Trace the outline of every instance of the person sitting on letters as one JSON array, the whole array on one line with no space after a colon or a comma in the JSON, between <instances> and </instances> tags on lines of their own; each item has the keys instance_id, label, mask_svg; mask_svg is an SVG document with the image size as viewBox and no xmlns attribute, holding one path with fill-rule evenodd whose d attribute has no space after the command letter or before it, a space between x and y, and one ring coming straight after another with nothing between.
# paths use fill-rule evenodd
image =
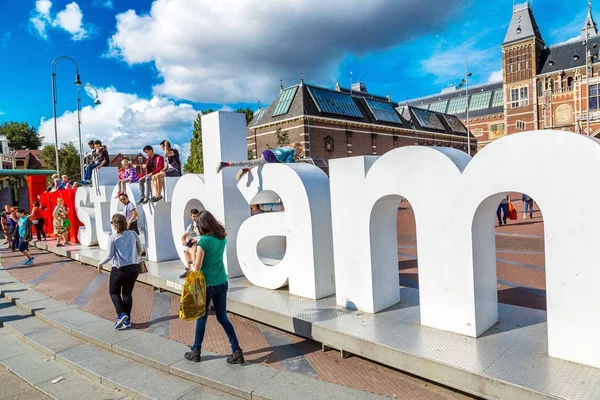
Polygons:
<instances>
[{"instance_id":1,"label":"person sitting on letters","mask_svg":"<svg viewBox=\"0 0 600 400\"><path fill-rule=\"evenodd\" d=\"M244 174L250 171L252 167L260 166L269 163L290 163L295 162L295 158L300 156L303 150L301 143L295 142L288 146L285 146L270 150L265 150L260 158L252 160L244 161L227 162L223 161L219 162L216 170L218 174L224 167L246 167L241 169L240 169L236 175L236 180L239 181Z\"/></svg>"},{"instance_id":2,"label":"person sitting on letters","mask_svg":"<svg viewBox=\"0 0 600 400\"><path fill-rule=\"evenodd\" d=\"M93 170L95 169L99 169L108 164L109 164L109 155L106 147L101 145L103 144L99 139L94 142L95 149L93 153L93 160L91 164L87 166L85 171L84 178L81 182L81 184L90 184Z\"/></svg>"},{"instance_id":3,"label":"person sitting on letters","mask_svg":"<svg viewBox=\"0 0 600 400\"><path fill-rule=\"evenodd\" d=\"M149 202L152 195L152 179L154 175L160 173L164 168L164 158L154 152L152 146L146 145L143 150L147 157L146 166L146 175L139 180L140 194L140 199L137 204L145 204Z\"/></svg>"}]
</instances>

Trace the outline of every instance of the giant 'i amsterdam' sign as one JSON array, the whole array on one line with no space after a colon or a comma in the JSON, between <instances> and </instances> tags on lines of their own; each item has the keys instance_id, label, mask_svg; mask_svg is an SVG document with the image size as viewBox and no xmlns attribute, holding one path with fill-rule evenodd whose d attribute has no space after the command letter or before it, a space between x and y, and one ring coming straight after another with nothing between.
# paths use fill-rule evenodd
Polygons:
<instances>
[{"instance_id":1,"label":"giant 'i amsterdam' sign","mask_svg":"<svg viewBox=\"0 0 600 400\"><path fill-rule=\"evenodd\" d=\"M501 199L510 191L524 192L536 199L544 214L549 356L600 367L600 317L600 205L600 186L595 178L600 169L600 145L595 139L560 131L535 131L508 136L490 144L473 158L456 149L411 146L395 149L382 156L362 156L331 160L329 178L317 167L307 164L269 164L254 170L236 183L233 167L216 174L214 167L222 160L244 160L247 154L244 114L216 112L202 117L205 176L187 174L180 178L167 178L165 201L140 207L148 258L153 262L184 258L178 244L192 208L207 209L227 225L229 239L226 254L226 266L230 277L245 276L253 285L273 289L288 285L290 294L316 299L335 294L339 306L376 313L399 302L396 218L400 196L406 197L414 208L418 249L421 324L478 338L498 320L494 214ZM116 173L104 178L101 171L96 187L77 190L77 215L85 226L78 231L81 244L106 248L111 214L118 211ZM280 197L286 211L250 216L248 204L270 202ZM131 200L140 195L136 184L127 188ZM275 266L265 259L282 259Z\"/></svg>"}]
</instances>

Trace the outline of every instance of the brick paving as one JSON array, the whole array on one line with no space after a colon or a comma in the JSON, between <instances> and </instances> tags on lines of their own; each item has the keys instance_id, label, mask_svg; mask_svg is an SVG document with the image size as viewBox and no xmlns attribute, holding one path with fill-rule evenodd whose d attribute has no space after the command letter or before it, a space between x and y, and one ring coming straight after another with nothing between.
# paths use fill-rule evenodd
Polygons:
<instances>
[{"instance_id":1,"label":"brick paving","mask_svg":"<svg viewBox=\"0 0 600 400\"><path fill-rule=\"evenodd\" d=\"M285 337L290 346L294 346L294 352L305 359L316 373L313 378L399 399L466 399L471 397L358 357L342 359L337 351L322 352L318 343L267 327L250 320L231 314L229 316L235 328L247 360L279 370L286 369L275 353L284 354L289 352L277 352L266 340L263 330ZM59 263L65 263L35 288L40 291L63 302L70 304L87 285L97 273L95 268L73 261L34 249L36 261L32 267L19 266L9 270L16 278L28 282L46 273ZM136 284L134 291L134 304L132 316L135 329L148 329L154 298L154 291L152 287L142 284ZM171 300L170 315L164 317L170 320L169 339L192 345L194 338L195 322L183 321L178 318L179 296L172 295ZM204 349L220 354L230 354L230 347L226 336L212 312L210 312L204 343ZM115 319L115 312L108 294L108 282L107 278L91 297L84 310L109 320ZM12 265L19 261L24 261L22 255L4 251L1 260L4 265Z\"/></svg>"},{"instance_id":2,"label":"brick paving","mask_svg":"<svg viewBox=\"0 0 600 400\"><path fill-rule=\"evenodd\" d=\"M451 390L355 356L342 360L338 351L322 352L318 343L276 330L238 316L230 315L247 359L280 370L286 369L277 355L287 353L275 351L265 337L265 331L286 337L286 342L309 363L316 374L315 378L399 399L460 399L469 397ZM522 203L518 200L514 204L519 214L519 219L504 226L496 226L498 296L499 302L540 309L546 309L543 231L543 222L537 204L533 219L522 220ZM25 283L49 275L36 286L37 290L66 303L71 303L97 274L95 269L33 248L32 253L36 258L35 263L30 267L18 266L25 260L21 253L3 252L2 264L13 267L9 272ZM398 214L398 245L399 275L402 285L418 287L418 264L414 217L409 203L401 203ZM148 329L154 300L154 288L138 283L134 290L133 322L136 329ZM160 317L169 320L169 339L188 344L193 343L195 323L178 319L179 296L171 295L170 315ZM228 355L230 349L227 337L214 317L214 313L210 313L204 343L205 350ZM84 310L110 320L114 320L115 312L108 294L107 278L91 297Z\"/></svg>"}]
</instances>

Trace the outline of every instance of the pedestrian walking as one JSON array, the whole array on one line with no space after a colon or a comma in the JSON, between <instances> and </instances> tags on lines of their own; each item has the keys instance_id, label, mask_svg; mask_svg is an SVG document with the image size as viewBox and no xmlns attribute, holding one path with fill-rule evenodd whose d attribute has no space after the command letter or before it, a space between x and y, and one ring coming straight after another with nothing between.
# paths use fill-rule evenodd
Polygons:
<instances>
[{"instance_id":1,"label":"pedestrian walking","mask_svg":"<svg viewBox=\"0 0 600 400\"><path fill-rule=\"evenodd\" d=\"M18 250L27 258L24 265L31 265L35 258L31 256L29 252L29 243L32 239L32 222L26 214L25 209L19 208L17 212L18 218L17 227L18 225L18 233L19 239Z\"/></svg>"},{"instance_id":2,"label":"pedestrian walking","mask_svg":"<svg viewBox=\"0 0 600 400\"><path fill-rule=\"evenodd\" d=\"M4 210L2 213L1 218L1 224L4 235L7 242L8 248L12 248L12 240L10 228L11 212L10 206L9 205L5 205Z\"/></svg>"},{"instance_id":3,"label":"pedestrian walking","mask_svg":"<svg viewBox=\"0 0 600 400\"><path fill-rule=\"evenodd\" d=\"M57 238L57 247L62 247L65 245L70 245L68 241L68 235L70 231L71 224L68 218L68 213L69 209L64 206L64 200L60 196L57 200L57 204L54 210L53 215L54 220L53 221L54 233ZM61 244L61 240L64 240L64 244Z\"/></svg>"},{"instance_id":4,"label":"pedestrian walking","mask_svg":"<svg viewBox=\"0 0 600 400\"><path fill-rule=\"evenodd\" d=\"M9 222L9 232L11 239L11 246L12 252L16 252L19 242L18 227L17 225L18 221L17 212L16 214L17 207L14 206L10 207Z\"/></svg>"},{"instance_id":5,"label":"pedestrian walking","mask_svg":"<svg viewBox=\"0 0 600 400\"><path fill-rule=\"evenodd\" d=\"M510 201L510 195L508 195L504 198L503 198L498 207L496 213L499 225L503 225L502 224L506 225L509 212L508 205ZM501 212L503 213L502 218L501 217Z\"/></svg>"},{"instance_id":6,"label":"pedestrian walking","mask_svg":"<svg viewBox=\"0 0 600 400\"><path fill-rule=\"evenodd\" d=\"M122 214L114 214L111 219L111 223L116 233L110 236L108 250L104 259L99 262L98 269L99 273L102 265L112 260L112 265L109 282L109 293L117 314L117 319L114 325L114 329L129 329L131 326L131 314L133 303L132 293L139 273L140 263L140 255L142 250L140 238L133 230L127 230L127 222L125 218Z\"/></svg>"},{"instance_id":7,"label":"pedestrian walking","mask_svg":"<svg viewBox=\"0 0 600 400\"><path fill-rule=\"evenodd\" d=\"M285 146L270 150L263 151L261 157L256 159L244 161L232 161L234 162L222 161L217 164L216 172L219 173L223 168L230 167L246 167L241 169L240 169L236 175L236 180L239 181L244 174L250 171L251 167L254 167L264 165L268 163L290 163L295 162L295 158L300 156L303 150L302 145L297 142L287 146Z\"/></svg>"},{"instance_id":8,"label":"pedestrian walking","mask_svg":"<svg viewBox=\"0 0 600 400\"><path fill-rule=\"evenodd\" d=\"M125 217L127 225L127 230L131 230L135 232L135 233L139 235L138 222L137 224L138 213L136 205L129 200L127 193L121 193L119 197L120 202L123 204L123 216Z\"/></svg>"},{"instance_id":9,"label":"pedestrian walking","mask_svg":"<svg viewBox=\"0 0 600 400\"><path fill-rule=\"evenodd\" d=\"M147 157L146 166L146 175L139 180L140 194L140 198L137 204L147 204L152 196L152 184L153 176L161 172L164 168L164 158L154 152L152 146L148 145L143 148L143 150Z\"/></svg>"},{"instance_id":10,"label":"pedestrian walking","mask_svg":"<svg viewBox=\"0 0 600 400\"><path fill-rule=\"evenodd\" d=\"M232 354L225 360L230 364L244 364L243 352L239 345L234 328L227 316L226 305L228 286L228 276L225 270L223 259L225 248L227 241L225 227L217 221L209 211L201 211L197 219L199 231L201 235L198 241L198 247L192 269L196 271L200 270L204 275L206 282L206 306L212 299L217 320L226 332L231 346ZM185 353L185 358L191 361L201 362L201 351L208 315L207 311L203 316L198 319L196 325L195 340L190 352Z\"/></svg>"},{"instance_id":11,"label":"pedestrian walking","mask_svg":"<svg viewBox=\"0 0 600 400\"><path fill-rule=\"evenodd\" d=\"M185 270L180 276L180 278L186 278L195 258L196 251L198 238L200 234L197 222L197 218L200 212L198 209L192 209L190 212L191 223L188 226L185 233L183 234L181 239L184 250L184 255L186 259L186 263Z\"/></svg>"},{"instance_id":12,"label":"pedestrian walking","mask_svg":"<svg viewBox=\"0 0 600 400\"><path fill-rule=\"evenodd\" d=\"M41 213L41 207L39 201L33 201L33 209L31 210L30 219L35 228L38 241L44 240L48 239L47 238L44 228L45 221Z\"/></svg>"},{"instance_id":13,"label":"pedestrian walking","mask_svg":"<svg viewBox=\"0 0 600 400\"><path fill-rule=\"evenodd\" d=\"M522 201L524 205L524 210L523 219L525 219L527 214L529 213L530 218L533 218L533 199L528 195L524 193L523 193L522 197Z\"/></svg>"}]
</instances>

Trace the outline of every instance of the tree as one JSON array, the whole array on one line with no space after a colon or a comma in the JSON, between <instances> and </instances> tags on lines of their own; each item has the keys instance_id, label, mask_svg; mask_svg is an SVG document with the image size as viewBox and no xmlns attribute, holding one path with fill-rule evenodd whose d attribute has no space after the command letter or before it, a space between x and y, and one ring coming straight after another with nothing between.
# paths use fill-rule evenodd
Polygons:
<instances>
[{"instance_id":1,"label":"tree","mask_svg":"<svg viewBox=\"0 0 600 400\"><path fill-rule=\"evenodd\" d=\"M44 137L41 137L35 128L26 122L21 122L10 121L0 124L0 135L7 137L9 148L16 150L37 150L42 144Z\"/></svg>"},{"instance_id":2,"label":"tree","mask_svg":"<svg viewBox=\"0 0 600 400\"><path fill-rule=\"evenodd\" d=\"M246 125L247 127L252 120L254 116L254 112L248 107L245 109L240 108L235 111L238 113L244 113L246 116Z\"/></svg>"},{"instance_id":3,"label":"tree","mask_svg":"<svg viewBox=\"0 0 600 400\"><path fill-rule=\"evenodd\" d=\"M190 153L184 167L184 173L194 173L198 174L204 172L202 148L202 135L201 116L214 112L213 108L202 111L197 116L197 117L193 124L193 131L192 138L190 142ZM245 109L240 108L235 112L246 114L246 126L253 119L254 113L249 107Z\"/></svg>"},{"instance_id":4,"label":"tree","mask_svg":"<svg viewBox=\"0 0 600 400\"><path fill-rule=\"evenodd\" d=\"M278 147L282 147L290 144L290 140L289 135L287 131L282 131L281 127L280 127L276 129L277 145Z\"/></svg>"},{"instance_id":5,"label":"tree","mask_svg":"<svg viewBox=\"0 0 600 400\"><path fill-rule=\"evenodd\" d=\"M192 138L190 142L190 153L184 166L184 173L192 173L199 174L204 172L202 145L202 135L201 116L214 112L213 108L199 112L193 124L193 131Z\"/></svg>"},{"instance_id":6,"label":"tree","mask_svg":"<svg viewBox=\"0 0 600 400\"><path fill-rule=\"evenodd\" d=\"M60 172L74 181L79 181L82 179L80 171L80 159L79 154L75 146L70 143L63 143L59 150ZM55 145L47 145L40 151L40 157L45 169L56 169L55 149Z\"/></svg>"}]
</instances>

